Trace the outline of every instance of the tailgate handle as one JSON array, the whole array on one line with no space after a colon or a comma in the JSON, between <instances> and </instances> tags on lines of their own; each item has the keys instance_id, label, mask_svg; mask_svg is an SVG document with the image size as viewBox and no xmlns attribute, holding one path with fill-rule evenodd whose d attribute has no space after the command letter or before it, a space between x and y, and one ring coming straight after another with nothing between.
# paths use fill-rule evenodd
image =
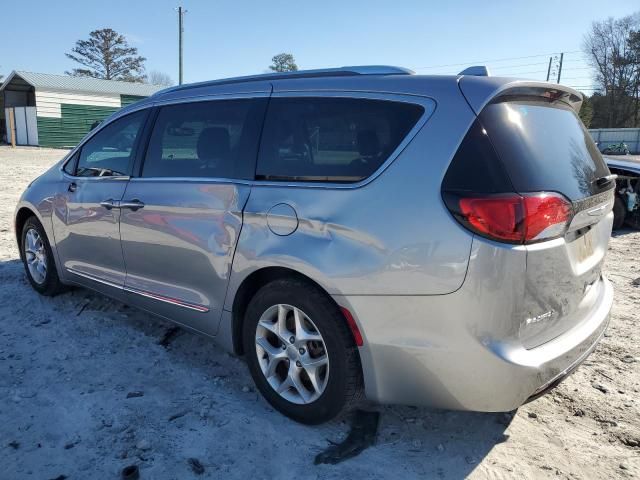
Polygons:
<instances>
[{"instance_id":1,"label":"tailgate handle","mask_svg":"<svg viewBox=\"0 0 640 480\"><path fill-rule=\"evenodd\" d=\"M598 178L593 181L598 187L603 187L609 183L616 180L617 176L616 174L609 174L611 175L603 176Z\"/></svg>"}]
</instances>

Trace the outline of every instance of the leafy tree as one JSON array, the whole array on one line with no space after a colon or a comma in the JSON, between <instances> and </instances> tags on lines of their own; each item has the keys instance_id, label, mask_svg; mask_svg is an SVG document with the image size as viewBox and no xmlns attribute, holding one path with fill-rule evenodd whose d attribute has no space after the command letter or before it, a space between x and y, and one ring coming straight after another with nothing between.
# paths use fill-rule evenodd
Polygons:
<instances>
[{"instance_id":1,"label":"leafy tree","mask_svg":"<svg viewBox=\"0 0 640 480\"><path fill-rule=\"evenodd\" d=\"M580 112L579 111L579 116L581 120L587 128L589 128L593 119L594 113L592 103L590 97L583 95L584 97Z\"/></svg>"},{"instance_id":2,"label":"leafy tree","mask_svg":"<svg viewBox=\"0 0 640 480\"><path fill-rule=\"evenodd\" d=\"M69 75L97 78L111 80L118 80L134 82L142 82L146 78L144 74L144 63L146 58L139 56L137 48L129 46L125 37L111 29L107 28L99 30L95 30L90 33L88 40L78 40L75 47L66 56L82 65L85 68L76 68L65 73Z\"/></svg>"},{"instance_id":3,"label":"leafy tree","mask_svg":"<svg viewBox=\"0 0 640 480\"><path fill-rule=\"evenodd\" d=\"M275 55L272 59L272 65L268 68L275 72L282 72L297 71L298 67L292 54L286 53L282 53Z\"/></svg>"},{"instance_id":4,"label":"leafy tree","mask_svg":"<svg viewBox=\"0 0 640 480\"><path fill-rule=\"evenodd\" d=\"M151 71L148 75L145 81L147 83L154 85L167 86L171 86L175 84L171 76L163 72L157 71Z\"/></svg>"}]
</instances>

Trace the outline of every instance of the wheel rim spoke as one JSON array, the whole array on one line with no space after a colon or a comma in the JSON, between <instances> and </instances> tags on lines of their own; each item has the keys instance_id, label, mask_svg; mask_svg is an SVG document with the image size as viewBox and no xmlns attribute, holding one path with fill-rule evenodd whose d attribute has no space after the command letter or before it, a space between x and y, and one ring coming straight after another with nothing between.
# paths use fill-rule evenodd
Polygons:
<instances>
[{"instance_id":1,"label":"wheel rim spoke","mask_svg":"<svg viewBox=\"0 0 640 480\"><path fill-rule=\"evenodd\" d=\"M302 363L302 367L306 373L315 391L320 392L324 390L326 379L326 377L323 379L320 374L324 366L328 365L328 357L325 355L319 358L303 360Z\"/></svg>"},{"instance_id":2,"label":"wheel rim spoke","mask_svg":"<svg viewBox=\"0 0 640 480\"><path fill-rule=\"evenodd\" d=\"M290 310L284 305L278 305L277 316L277 335L282 339L286 341L290 337L290 333L287 327L286 323L286 319Z\"/></svg>"},{"instance_id":3,"label":"wheel rim spoke","mask_svg":"<svg viewBox=\"0 0 640 480\"><path fill-rule=\"evenodd\" d=\"M308 317L301 310L294 308L293 310L294 314L295 336L298 347L305 347L307 342L314 341L322 341L322 337L317 331L313 331L307 328L306 323L308 321Z\"/></svg>"},{"instance_id":4,"label":"wheel rim spoke","mask_svg":"<svg viewBox=\"0 0 640 480\"><path fill-rule=\"evenodd\" d=\"M261 348L268 354L270 358L274 358L283 351L279 348L275 347L264 337L260 337L256 339L256 344Z\"/></svg>"},{"instance_id":5,"label":"wheel rim spoke","mask_svg":"<svg viewBox=\"0 0 640 480\"><path fill-rule=\"evenodd\" d=\"M291 378L287 374L287 376L283 382L276 388L276 392L282 395L283 394L289 391L293 386Z\"/></svg>"},{"instance_id":6,"label":"wheel rim spoke","mask_svg":"<svg viewBox=\"0 0 640 480\"><path fill-rule=\"evenodd\" d=\"M309 392L304 386L301 381L298 369L290 371L289 376L292 386L298 394L302 399L304 403L309 403L313 396L312 392Z\"/></svg>"}]
</instances>

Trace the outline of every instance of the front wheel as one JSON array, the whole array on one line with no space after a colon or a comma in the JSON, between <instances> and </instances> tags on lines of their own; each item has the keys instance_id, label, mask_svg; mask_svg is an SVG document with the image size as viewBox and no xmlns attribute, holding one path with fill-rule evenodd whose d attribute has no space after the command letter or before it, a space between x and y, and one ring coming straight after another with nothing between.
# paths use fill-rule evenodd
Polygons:
<instances>
[{"instance_id":1,"label":"front wheel","mask_svg":"<svg viewBox=\"0 0 640 480\"><path fill-rule=\"evenodd\" d=\"M36 217L32 215L25 223L21 235L20 251L26 274L31 286L39 293L46 296L52 296L62 291L64 287L60 281L57 273L51 248L47 237L43 227Z\"/></svg>"},{"instance_id":2,"label":"front wheel","mask_svg":"<svg viewBox=\"0 0 640 480\"><path fill-rule=\"evenodd\" d=\"M301 423L318 424L329 420L358 400L362 389L361 367L357 350L345 320L337 305L322 291L310 284L294 279L284 279L271 282L260 289L248 305L243 328L243 345L249 369L257 387L268 402L280 412Z\"/></svg>"}]
</instances>

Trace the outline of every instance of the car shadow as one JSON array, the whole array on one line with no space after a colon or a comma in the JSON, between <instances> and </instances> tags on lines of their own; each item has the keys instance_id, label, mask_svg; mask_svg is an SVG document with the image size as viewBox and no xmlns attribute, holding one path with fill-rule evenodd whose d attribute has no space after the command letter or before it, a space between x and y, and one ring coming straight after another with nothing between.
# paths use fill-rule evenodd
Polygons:
<instances>
[{"instance_id":1,"label":"car shadow","mask_svg":"<svg viewBox=\"0 0 640 480\"><path fill-rule=\"evenodd\" d=\"M111 450L126 449L147 470L148 478L182 478L190 474L187 459L196 458L209 470L229 478L300 478L313 472L317 478L356 476L360 478L464 478L474 471L494 446L509 439L505 431L514 417L512 413L489 414L432 410L412 407L364 405L364 409L381 412L374 443L354 457L333 465L313 465L317 455L348 437L354 418L349 413L320 426L299 425L273 410L255 389L244 361L217 348L210 339L177 328L170 323L80 287L53 298L39 296L30 288L19 260L0 262L0 347L3 357L19 358L17 369L32 371L21 388L35 392L32 410L26 400L3 413L15 421L35 424L24 435L58 438L48 430L63 410L66 429L86 440L73 448L73 455L85 455L87 462L106 468L99 445ZM137 436L153 439L153 461L132 447L126 433L133 428ZM6 431L10 422L0 426L0 436L7 438L16 433ZM127 462L117 459L110 462L121 469ZM19 455L37 455L24 449Z\"/></svg>"},{"instance_id":2,"label":"car shadow","mask_svg":"<svg viewBox=\"0 0 640 480\"><path fill-rule=\"evenodd\" d=\"M639 231L635 229L630 227L625 227L615 230L612 231L612 237L618 237L633 233L637 233Z\"/></svg>"}]
</instances>

